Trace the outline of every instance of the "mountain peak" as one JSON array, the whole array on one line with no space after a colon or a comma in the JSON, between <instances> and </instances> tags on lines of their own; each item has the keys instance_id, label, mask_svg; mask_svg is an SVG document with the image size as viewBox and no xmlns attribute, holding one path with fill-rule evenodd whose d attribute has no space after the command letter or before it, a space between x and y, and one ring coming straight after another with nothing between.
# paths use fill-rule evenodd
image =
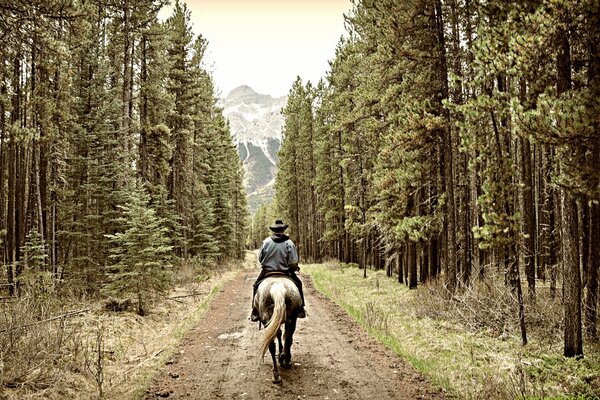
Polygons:
<instances>
[{"instance_id":1,"label":"mountain peak","mask_svg":"<svg viewBox=\"0 0 600 400\"><path fill-rule=\"evenodd\" d=\"M230 92L225 99L225 103L234 103L241 104L239 103L247 104L268 103L273 100L272 96L258 93L248 85L242 85L238 87L230 91Z\"/></svg>"},{"instance_id":2,"label":"mountain peak","mask_svg":"<svg viewBox=\"0 0 600 400\"><path fill-rule=\"evenodd\" d=\"M231 90L227 96L227 97L243 95L249 94L253 95L257 95L258 93L248 85L241 85Z\"/></svg>"},{"instance_id":3,"label":"mountain peak","mask_svg":"<svg viewBox=\"0 0 600 400\"><path fill-rule=\"evenodd\" d=\"M260 94L247 85L242 85L232 90L225 98L220 100L219 104L223 109L223 113L228 120L232 135L237 143L239 153L246 171L245 184L249 199L249 204L251 211L255 211L259 205L273 198L273 184L276 170L277 152L280 147L284 118L280 111L286 106L287 96L275 98L269 95Z\"/></svg>"}]
</instances>

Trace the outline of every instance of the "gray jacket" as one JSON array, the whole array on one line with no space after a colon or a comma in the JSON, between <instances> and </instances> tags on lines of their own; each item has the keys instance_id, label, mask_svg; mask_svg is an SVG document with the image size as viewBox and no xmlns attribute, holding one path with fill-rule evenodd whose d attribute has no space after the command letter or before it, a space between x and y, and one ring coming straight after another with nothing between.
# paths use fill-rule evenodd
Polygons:
<instances>
[{"instance_id":1,"label":"gray jacket","mask_svg":"<svg viewBox=\"0 0 600 400\"><path fill-rule=\"evenodd\" d=\"M263 241L258 258L263 270L270 272L275 271L287 272L296 270L299 261L297 252L294 243L285 235L274 235Z\"/></svg>"}]
</instances>

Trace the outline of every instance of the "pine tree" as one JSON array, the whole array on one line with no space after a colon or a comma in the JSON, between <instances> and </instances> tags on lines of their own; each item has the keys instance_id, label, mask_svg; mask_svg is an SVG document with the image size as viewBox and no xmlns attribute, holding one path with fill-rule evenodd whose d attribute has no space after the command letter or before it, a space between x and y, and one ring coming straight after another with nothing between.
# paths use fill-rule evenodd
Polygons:
<instances>
[{"instance_id":1,"label":"pine tree","mask_svg":"<svg viewBox=\"0 0 600 400\"><path fill-rule=\"evenodd\" d=\"M168 93L173 98L174 106L167 118L167 125L171 131L171 146L173 150L172 156L169 161L170 173L168 180L168 198L173 201L174 210L179 222L179 230L175 235L177 243L176 248L179 255L184 258L188 257L188 242L190 233L191 210L188 206L190 202L193 179L192 175L193 117L192 101L193 97L193 79L190 72L190 65L192 37L190 22L190 13L185 4L181 5L177 0L172 16L166 22L170 35L167 53L172 65L169 74Z\"/></svg>"},{"instance_id":2,"label":"pine tree","mask_svg":"<svg viewBox=\"0 0 600 400\"><path fill-rule=\"evenodd\" d=\"M212 79L202 64L207 44L202 37L194 39L190 27L190 14L185 5L177 3L172 16L164 24L158 21L157 14L166 3L161 0L120 0L104 4L93 2L9 2L1 8L4 51L0 55L0 257L9 295L18 295L18 286L34 275L44 276L49 271L54 284L64 284L78 292L96 293L107 278L107 260L113 245L106 237L125 231L129 223L123 209L132 197L131 183L137 175L143 183L134 190L144 190L150 197L149 204L164 227L168 227L176 253L184 257L200 254L211 262L218 257L242 257L246 222L245 196L241 190L242 176L237 155L231 147L231 135L216 101ZM44 250L43 267L30 269L28 257L34 249ZM221 235L221 225L225 226L225 234Z\"/></svg>"},{"instance_id":3,"label":"pine tree","mask_svg":"<svg viewBox=\"0 0 600 400\"><path fill-rule=\"evenodd\" d=\"M137 313L144 316L148 308L149 300L167 291L170 286L171 252L173 247L169 245L168 230L164 225L164 221L157 216L155 210L149 207L150 198L144 191L142 185L139 181L132 189L127 203L120 207L123 211L125 222L125 230L107 236L113 246L110 250L110 259L113 263L109 266L108 281L104 288L105 293L117 296L133 295L137 303Z\"/></svg>"},{"instance_id":4,"label":"pine tree","mask_svg":"<svg viewBox=\"0 0 600 400\"><path fill-rule=\"evenodd\" d=\"M341 162L344 158L344 150L342 146L342 131L339 126L339 121L342 116L340 110L337 106L341 100L340 96L344 96L344 80L340 77L345 67L349 46L342 40L338 45L335 58L331 64L333 69L329 74L327 83L321 81L318 94L320 106L315 113L316 137L315 149L317 161L316 192L320 200L318 204L319 212L323 217L323 231L320 239L330 243L331 250L329 254L342 260L350 262L350 253L349 238L345 228L345 180L344 170Z\"/></svg>"},{"instance_id":5,"label":"pine tree","mask_svg":"<svg viewBox=\"0 0 600 400\"><path fill-rule=\"evenodd\" d=\"M63 272L80 280L87 291L97 291L97 284L102 280L103 260L107 259L109 246L104 235L113 233L122 228L118 206L124 204L126 193L125 183L133 173L130 166L126 161L129 157L124 155L118 139L119 129L119 103L114 101L118 92L116 87L110 85L111 68L105 55L106 49L104 45L106 32L101 29L107 22L108 16L103 8L91 5L85 7L89 19L81 25L82 44L75 52L76 68L73 72L74 97L72 113L73 117L69 140L72 150L70 156L72 165L67 176L69 188L66 201L72 206L64 208L68 243L79 243L73 249L70 264L71 269Z\"/></svg>"},{"instance_id":6,"label":"pine tree","mask_svg":"<svg viewBox=\"0 0 600 400\"><path fill-rule=\"evenodd\" d=\"M22 250L24 256L22 269L22 273L18 278L18 284L19 290L34 300L34 304L42 304L47 297L54 292L55 286L52 271L47 269L47 252L46 245L36 227L28 233L26 242Z\"/></svg>"}]
</instances>

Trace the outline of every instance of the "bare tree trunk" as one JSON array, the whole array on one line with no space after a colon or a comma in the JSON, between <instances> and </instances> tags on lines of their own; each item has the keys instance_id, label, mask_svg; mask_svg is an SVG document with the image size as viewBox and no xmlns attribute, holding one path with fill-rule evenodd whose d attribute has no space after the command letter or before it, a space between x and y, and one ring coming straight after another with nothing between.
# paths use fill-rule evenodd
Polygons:
<instances>
[{"instance_id":1,"label":"bare tree trunk","mask_svg":"<svg viewBox=\"0 0 600 400\"><path fill-rule=\"evenodd\" d=\"M598 276L600 268L600 206L596 200L595 202L591 202L590 213L589 252L589 259L586 298L585 306L586 328L589 337L598 340L597 325L598 289ZM588 70L590 88L593 94L591 98L597 100L600 95L600 44L597 39L600 35L600 18L598 7L596 4L595 11L593 8L589 10L588 20L589 28L589 37L588 50L590 61L590 66ZM594 124L595 141L593 147L594 160L593 165L600 165L600 123L596 117ZM598 185L598 179L595 184Z\"/></svg>"},{"instance_id":2,"label":"bare tree trunk","mask_svg":"<svg viewBox=\"0 0 600 400\"><path fill-rule=\"evenodd\" d=\"M441 133L443 140L442 160L443 170L443 185L446 196L445 223L445 259L446 281L447 287L450 292L454 292L457 285L456 267L457 263L456 228L456 211L455 202L452 143L452 130L450 127L448 111L442 108L441 109L448 121L448 125ZM438 72L442 85L439 101L448 98L448 85L447 81L448 71L445 49L444 27L443 20L441 0L436 0L435 5L434 21L437 32L438 46Z\"/></svg>"},{"instance_id":3,"label":"bare tree trunk","mask_svg":"<svg viewBox=\"0 0 600 400\"><path fill-rule=\"evenodd\" d=\"M429 280L430 260L431 249L432 245L431 241L426 243L421 246L422 257L422 261L420 265L420 282L425 283Z\"/></svg>"},{"instance_id":4,"label":"bare tree trunk","mask_svg":"<svg viewBox=\"0 0 600 400\"><path fill-rule=\"evenodd\" d=\"M521 150L521 194L522 204L521 204L523 223L523 233L525 234L523 250L523 254L525 265L525 273L527 278L528 290L530 296L535 296L535 229L534 213L531 159L531 148L528 138L520 138Z\"/></svg>"},{"instance_id":5,"label":"bare tree trunk","mask_svg":"<svg viewBox=\"0 0 600 400\"><path fill-rule=\"evenodd\" d=\"M558 254L557 227L556 219L557 201L557 195L551 183L553 172L553 163L554 155L551 146L544 146L543 153L543 176L542 180L544 187L542 192L544 200L542 209L543 221L546 221L542 229L543 249L545 268L549 270L550 276L550 291L553 298L556 294Z\"/></svg>"},{"instance_id":6,"label":"bare tree trunk","mask_svg":"<svg viewBox=\"0 0 600 400\"><path fill-rule=\"evenodd\" d=\"M9 130L8 158L7 163L8 180L6 193L7 195L7 217L6 225L7 229L5 246L6 270L8 287L10 296L15 295L14 265L16 256L15 252L16 242L16 155L16 145L13 131Z\"/></svg>"},{"instance_id":7,"label":"bare tree trunk","mask_svg":"<svg viewBox=\"0 0 600 400\"><path fill-rule=\"evenodd\" d=\"M563 280L564 324L564 356L569 357L583 357L581 305L582 296L581 289L581 281L579 263L579 248L577 203L573 195L566 188L561 189L561 225L562 257L564 276ZM557 69L558 73L557 86L557 94L561 94L569 90L571 86L571 69L570 46L568 37L565 32L562 36L557 59ZM571 152L574 151L569 148L564 151Z\"/></svg>"},{"instance_id":8,"label":"bare tree trunk","mask_svg":"<svg viewBox=\"0 0 600 400\"><path fill-rule=\"evenodd\" d=\"M6 163L5 137L6 123L6 112L4 103L0 101L0 243L0 263L7 266L7 251L6 236L7 232L6 219L7 219L6 208L7 200L6 195L5 182L6 170L8 170ZM0 89L0 94L5 97L6 94L6 88L3 83Z\"/></svg>"},{"instance_id":9,"label":"bare tree trunk","mask_svg":"<svg viewBox=\"0 0 600 400\"><path fill-rule=\"evenodd\" d=\"M404 261L406 250L406 245L403 245L399 253L397 261L398 271L398 283L403 283L404 281L403 271L404 269Z\"/></svg>"},{"instance_id":10,"label":"bare tree trunk","mask_svg":"<svg viewBox=\"0 0 600 400\"><path fill-rule=\"evenodd\" d=\"M416 244L410 241L407 245L408 256L409 272L409 289L417 289L417 257Z\"/></svg>"},{"instance_id":11,"label":"bare tree trunk","mask_svg":"<svg viewBox=\"0 0 600 400\"><path fill-rule=\"evenodd\" d=\"M143 33L141 41L142 50L141 61L140 82L141 80L140 101L139 111L140 125L139 154L139 175L149 182L150 178L148 175L148 166L147 137L149 127L148 118L148 104L147 83L148 79L147 58L147 53L148 41L146 35Z\"/></svg>"},{"instance_id":12,"label":"bare tree trunk","mask_svg":"<svg viewBox=\"0 0 600 400\"><path fill-rule=\"evenodd\" d=\"M582 280L582 290L586 287L589 268L588 269L589 261L589 238L590 234L589 211L589 207L588 202L583 199L577 199L579 243L578 245L579 249L579 262Z\"/></svg>"},{"instance_id":13,"label":"bare tree trunk","mask_svg":"<svg viewBox=\"0 0 600 400\"><path fill-rule=\"evenodd\" d=\"M596 203L592 203L590 219L590 242L595 244L590 246L589 269L587 281L587 288L585 302L585 317L587 334L594 339L598 339L597 328L597 315L598 293L598 276L600 265L600 245L598 245L600 238L600 205Z\"/></svg>"},{"instance_id":14,"label":"bare tree trunk","mask_svg":"<svg viewBox=\"0 0 600 400\"><path fill-rule=\"evenodd\" d=\"M440 241L436 238L431 240L429 248L429 277L434 278L438 276L439 268L439 251Z\"/></svg>"},{"instance_id":15,"label":"bare tree trunk","mask_svg":"<svg viewBox=\"0 0 600 400\"><path fill-rule=\"evenodd\" d=\"M579 265L578 237L577 220L577 209L575 200L572 195L563 189L561 196L562 222L563 261L564 275L564 311L565 328L564 337L564 355L567 357L576 357L583 356L582 330L581 319L581 283Z\"/></svg>"},{"instance_id":16,"label":"bare tree trunk","mask_svg":"<svg viewBox=\"0 0 600 400\"><path fill-rule=\"evenodd\" d=\"M130 115L129 111L131 96L130 88L131 86L130 78L131 74L131 38L129 30L130 28L130 19L129 0L124 0L122 12L123 12L123 69L122 104L122 119L121 123L122 133L121 143L124 147L124 155L129 162L128 155L130 151L129 144L130 137L129 133L130 127Z\"/></svg>"}]
</instances>

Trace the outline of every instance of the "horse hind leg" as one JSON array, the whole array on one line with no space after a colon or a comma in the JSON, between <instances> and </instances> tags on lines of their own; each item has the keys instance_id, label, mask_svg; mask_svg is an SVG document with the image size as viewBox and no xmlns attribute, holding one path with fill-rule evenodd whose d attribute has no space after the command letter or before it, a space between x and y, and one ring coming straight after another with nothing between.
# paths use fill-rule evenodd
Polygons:
<instances>
[{"instance_id":1,"label":"horse hind leg","mask_svg":"<svg viewBox=\"0 0 600 400\"><path fill-rule=\"evenodd\" d=\"M278 354L281 355L283 351L282 338L282 332L280 328L277 333L278 349Z\"/></svg>"},{"instance_id":2,"label":"horse hind leg","mask_svg":"<svg viewBox=\"0 0 600 400\"><path fill-rule=\"evenodd\" d=\"M291 347L293 343L293 335L295 331L296 327L296 320L297 319L293 318L285 323L285 333L284 337L285 341L283 352L279 356L279 361L281 366L285 368L291 368Z\"/></svg>"},{"instance_id":3,"label":"horse hind leg","mask_svg":"<svg viewBox=\"0 0 600 400\"><path fill-rule=\"evenodd\" d=\"M272 382L276 384L278 384L282 382L278 367L275 353L276 349L275 341L272 341L269 346L269 350L272 358L273 366L273 378Z\"/></svg>"}]
</instances>

